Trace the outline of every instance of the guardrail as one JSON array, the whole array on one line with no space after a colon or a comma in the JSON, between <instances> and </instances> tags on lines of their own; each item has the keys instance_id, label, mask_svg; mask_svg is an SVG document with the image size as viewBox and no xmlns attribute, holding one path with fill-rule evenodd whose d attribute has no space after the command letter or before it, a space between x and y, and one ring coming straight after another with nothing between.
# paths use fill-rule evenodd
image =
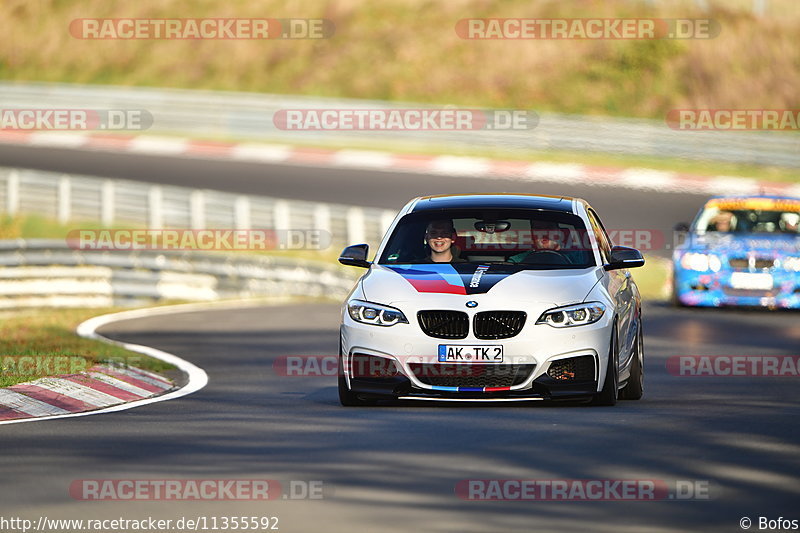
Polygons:
<instances>
[{"instance_id":1,"label":"guardrail","mask_svg":"<svg viewBox=\"0 0 800 533\"><path fill-rule=\"evenodd\" d=\"M539 113L539 123L534 129L522 131L494 130L464 131L288 131L277 129L272 119L277 110L313 108L373 109L428 108L434 106L378 101L190 90L33 83L20 84L0 82L0 100L5 108L106 109L144 109L153 115L154 122L148 133L178 134L191 137L229 138L287 143L300 142L339 146L353 144L383 148L392 144L423 148L430 145L515 150L553 150L588 151L645 156L667 157L800 167L800 135L794 132L698 131L678 131L670 129L664 121Z\"/></svg>"},{"instance_id":2,"label":"guardrail","mask_svg":"<svg viewBox=\"0 0 800 533\"><path fill-rule=\"evenodd\" d=\"M121 251L77 250L70 248L65 235L63 240L0 240L0 308L135 305L167 300L198 301L266 296L302 296L343 298L354 284L352 273L336 266L243 252L158 251L154 250ZM329 232L333 248L361 242L377 245L396 214L387 210L346 205L298 201L95 177L0 167L0 214L36 214L78 227L83 222L118 228L149 228L317 230Z\"/></svg>"},{"instance_id":3,"label":"guardrail","mask_svg":"<svg viewBox=\"0 0 800 533\"><path fill-rule=\"evenodd\" d=\"M319 230L331 235L331 246L340 247L350 244L364 242L374 245L379 242L395 215L393 211L348 205L288 200L263 196L230 194L220 191L163 185L79 175L69 175L43 171L0 167L0 213L15 215L19 213L38 214L64 224L83 221L99 222L106 227L115 226L149 228Z\"/></svg>"},{"instance_id":4,"label":"guardrail","mask_svg":"<svg viewBox=\"0 0 800 533\"><path fill-rule=\"evenodd\" d=\"M140 250L135 252L74 250L61 240L30 239L0 241L0 309L31 307L105 307L117 305L141 305L167 300L204 301L231 298L294 296L344 298L352 287L354 278L334 266L267 256L212 253Z\"/></svg>"}]
</instances>

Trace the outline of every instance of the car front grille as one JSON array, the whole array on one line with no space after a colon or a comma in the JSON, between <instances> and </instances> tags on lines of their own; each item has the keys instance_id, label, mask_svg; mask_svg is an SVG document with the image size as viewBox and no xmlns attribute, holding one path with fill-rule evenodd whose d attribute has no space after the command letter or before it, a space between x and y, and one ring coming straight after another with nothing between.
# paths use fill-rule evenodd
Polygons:
<instances>
[{"instance_id":1,"label":"car front grille","mask_svg":"<svg viewBox=\"0 0 800 533\"><path fill-rule=\"evenodd\" d=\"M445 310L426 310L418 312L418 319L420 326L424 333L431 337L446 339L463 339L468 335L469 327L469 320L467 314L459 311Z\"/></svg>"},{"instance_id":2,"label":"car front grille","mask_svg":"<svg viewBox=\"0 0 800 533\"><path fill-rule=\"evenodd\" d=\"M535 364L524 365L501 364L443 364L409 363L409 367L419 381L427 385L435 386L479 388L484 387L508 387L522 384L531 374L535 368Z\"/></svg>"},{"instance_id":3,"label":"car front grille","mask_svg":"<svg viewBox=\"0 0 800 533\"><path fill-rule=\"evenodd\" d=\"M750 267L750 260L747 258L732 258L728 261L731 267L738 270L748 270ZM774 267L775 259L767 258L756 258L753 265L756 270L770 269Z\"/></svg>"},{"instance_id":4,"label":"car front grille","mask_svg":"<svg viewBox=\"0 0 800 533\"><path fill-rule=\"evenodd\" d=\"M731 258L729 261L730 266L735 269L749 269L749 262L747 258Z\"/></svg>"},{"instance_id":5,"label":"car front grille","mask_svg":"<svg viewBox=\"0 0 800 533\"><path fill-rule=\"evenodd\" d=\"M473 325L475 338L488 340L495 339L502 339L514 337L520 332L526 321L526 313L521 311L488 311L477 313L474 318Z\"/></svg>"},{"instance_id":6,"label":"car front grille","mask_svg":"<svg viewBox=\"0 0 800 533\"><path fill-rule=\"evenodd\" d=\"M768 291L759 289L748 289L734 288L727 286L722 286L723 293L729 296L748 297L767 297L771 295L772 291Z\"/></svg>"},{"instance_id":7,"label":"car front grille","mask_svg":"<svg viewBox=\"0 0 800 533\"><path fill-rule=\"evenodd\" d=\"M590 381L595 379L595 362L593 357L588 355L559 360L552 362L547 372L548 376L558 381Z\"/></svg>"},{"instance_id":8,"label":"car front grille","mask_svg":"<svg viewBox=\"0 0 800 533\"><path fill-rule=\"evenodd\" d=\"M774 259L756 259L755 264L755 268L759 270L765 269L769 269L773 268L775 263Z\"/></svg>"}]
</instances>

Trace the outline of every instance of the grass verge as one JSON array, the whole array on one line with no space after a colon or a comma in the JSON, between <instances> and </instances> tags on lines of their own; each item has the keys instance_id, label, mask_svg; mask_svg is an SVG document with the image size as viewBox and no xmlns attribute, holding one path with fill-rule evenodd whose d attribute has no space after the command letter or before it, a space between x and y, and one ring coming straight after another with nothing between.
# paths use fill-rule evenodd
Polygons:
<instances>
[{"instance_id":1,"label":"grass verge","mask_svg":"<svg viewBox=\"0 0 800 533\"><path fill-rule=\"evenodd\" d=\"M388 0L381 2L355 2L351 0L308 0L304 2L233 0L222 2L211 0L143 0L125 4L103 0L64 1L60 0L7 0L0 3L0 79L197 88L374 99L486 107L551 110L568 113L663 118L668 110L681 108L752 109L797 109L797 88L800 83L800 47L796 46L798 17L797 0L770 0L762 3L763 13L755 14L753 0L598 1L460 0L439 3L428 0ZM511 18L646 18L712 19L721 31L712 38L678 39L462 39L455 31L457 21L467 18ZM335 25L335 35L322 39L93 39L80 32L77 19L119 17L154 19L215 17L270 18L325 18Z\"/></svg>"},{"instance_id":2,"label":"grass verge","mask_svg":"<svg viewBox=\"0 0 800 533\"><path fill-rule=\"evenodd\" d=\"M655 301L665 301L668 296L668 279L671 272L671 263L669 259L652 256L646 256L644 267L633 269L632 274L644 300Z\"/></svg>"},{"instance_id":3,"label":"grass verge","mask_svg":"<svg viewBox=\"0 0 800 533\"><path fill-rule=\"evenodd\" d=\"M164 372L175 370L174 366L156 359L96 340L81 338L75 332L75 328L82 322L92 317L120 310L114 308L94 309L40 309L0 313L0 387L7 387L15 384L53 375L79 372L99 363L125 364L155 372Z\"/></svg>"},{"instance_id":4,"label":"grass verge","mask_svg":"<svg viewBox=\"0 0 800 533\"><path fill-rule=\"evenodd\" d=\"M454 145L372 140L361 142L356 141L323 143L315 142L304 142L295 138L289 144L309 148L381 151L414 155L446 155L515 161L560 163L615 168L643 168L661 171L711 177L722 176L754 179L759 181L774 182L800 183L800 169L787 167L748 164L707 160L649 156L643 156L583 151L579 152L550 150L546 151L532 151L497 148L482 148ZM213 140L232 142L253 142L253 139L219 138ZM265 138L260 142L284 144L286 139Z\"/></svg>"}]
</instances>

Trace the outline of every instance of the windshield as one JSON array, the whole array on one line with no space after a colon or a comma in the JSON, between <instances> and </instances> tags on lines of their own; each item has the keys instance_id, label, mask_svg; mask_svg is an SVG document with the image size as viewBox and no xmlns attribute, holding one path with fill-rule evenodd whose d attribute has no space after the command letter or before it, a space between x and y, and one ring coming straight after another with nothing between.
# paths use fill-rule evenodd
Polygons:
<instances>
[{"instance_id":1,"label":"windshield","mask_svg":"<svg viewBox=\"0 0 800 533\"><path fill-rule=\"evenodd\" d=\"M518 264L525 268L544 269L586 268L595 265L592 243L583 222L578 216L563 212L532 210L485 210L442 210L409 214L402 218L394 230L379 260L381 265L440 263Z\"/></svg>"},{"instance_id":2,"label":"windshield","mask_svg":"<svg viewBox=\"0 0 800 533\"><path fill-rule=\"evenodd\" d=\"M729 200L715 200L709 203L698 216L695 223L695 231L699 233L711 232L745 234L765 234L800 235L800 202L794 202L766 199L760 199L742 200L733 199Z\"/></svg>"}]
</instances>

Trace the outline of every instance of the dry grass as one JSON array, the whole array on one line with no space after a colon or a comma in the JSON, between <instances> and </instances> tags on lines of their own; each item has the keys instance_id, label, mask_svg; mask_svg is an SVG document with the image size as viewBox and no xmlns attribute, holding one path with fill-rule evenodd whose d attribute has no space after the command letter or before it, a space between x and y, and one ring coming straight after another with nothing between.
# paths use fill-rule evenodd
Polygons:
<instances>
[{"instance_id":1,"label":"dry grass","mask_svg":"<svg viewBox=\"0 0 800 533\"><path fill-rule=\"evenodd\" d=\"M512 0L490 2L485 0L357 2L353 0L302 1L294 0L232 0L228 2L167 0L111 1L7 0L0 4L0 78L110 84L164 86L369 98L662 118L667 110L678 107L755 108L800 108L800 48L795 37L800 10L795 0L770 0L766 17L752 16L750 0L711 1L710 12L699 11L693 0L663 2L579 0L573 2ZM712 17L721 23L722 33L712 40L652 41L465 41L454 34L455 21L471 17L649 17ZM73 39L67 29L73 18L132 17L326 17L334 22L337 34L327 40L225 41L130 40L98 41Z\"/></svg>"}]
</instances>

